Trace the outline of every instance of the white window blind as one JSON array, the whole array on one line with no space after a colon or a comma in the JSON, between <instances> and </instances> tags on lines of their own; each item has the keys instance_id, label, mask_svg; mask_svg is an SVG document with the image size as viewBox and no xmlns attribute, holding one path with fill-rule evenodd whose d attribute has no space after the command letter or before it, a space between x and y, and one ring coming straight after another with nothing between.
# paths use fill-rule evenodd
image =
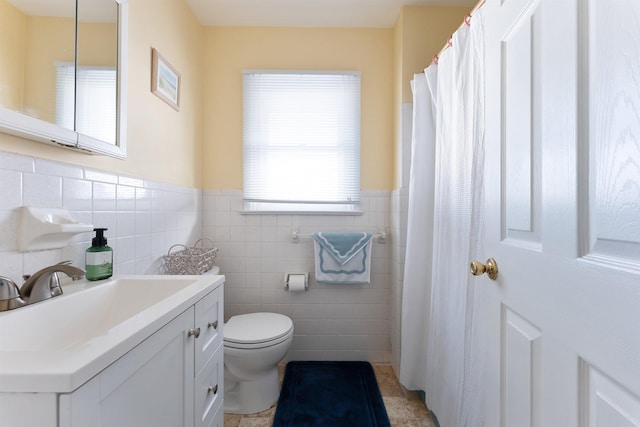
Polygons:
<instances>
[{"instance_id":1,"label":"white window blind","mask_svg":"<svg viewBox=\"0 0 640 427\"><path fill-rule=\"evenodd\" d=\"M61 126L67 129L75 130L74 121L75 99L75 67L73 63L56 63L56 123Z\"/></svg>"},{"instance_id":2,"label":"white window blind","mask_svg":"<svg viewBox=\"0 0 640 427\"><path fill-rule=\"evenodd\" d=\"M360 200L360 74L356 72L248 72L243 73L243 155L244 199L246 211L296 212L301 211L324 212L358 212Z\"/></svg>"},{"instance_id":3,"label":"white window blind","mask_svg":"<svg viewBox=\"0 0 640 427\"><path fill-rule=\"evenodd\" d=\"M116 144L116 114L117 110L116 103L116 67L81 66L77 67L77 77L73 63L57 63L57 87L56 110L56 122L62 126L110 143ZM73 97L76 90L78 95Z\"/></svg>"}]
</instances>

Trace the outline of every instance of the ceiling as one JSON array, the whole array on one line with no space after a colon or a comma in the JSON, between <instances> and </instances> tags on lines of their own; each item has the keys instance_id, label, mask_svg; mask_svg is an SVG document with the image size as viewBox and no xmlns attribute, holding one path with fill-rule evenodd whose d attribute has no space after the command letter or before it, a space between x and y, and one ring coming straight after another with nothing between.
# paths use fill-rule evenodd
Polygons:
<instances>
[{"instance_id":1,"label":"ceiling","mask_svg":"<svg viewBox=\"0 0 640 427\"><path fill-rule=\"evenodd\" d=\"M292 27L355 27L392 28L402 7L406 5L433 6L458 6L472 8L478 0L185 0L201 24L217 26L269 26ZM74 0L7 0L29 15L55 16L75 16ZM84 20L96 22L103 21L113 21L116 15L113 0L92 0L81 4L90 6L81 8ZM104 14L110 18L101 18Z\"/></svg>"},{"instance_id":2,"label":"ceiling","mask_svg":"<svg viewBox=\"0 0 640 427\"><path fill-rule=\"evenodd\" d=\"M459 6L472 8L478 0L186 0L192 10L202 25L223 26L273 26L296 27L357 27L392 28L403 5L432 6Z\"/></svg>"}]
</instances>

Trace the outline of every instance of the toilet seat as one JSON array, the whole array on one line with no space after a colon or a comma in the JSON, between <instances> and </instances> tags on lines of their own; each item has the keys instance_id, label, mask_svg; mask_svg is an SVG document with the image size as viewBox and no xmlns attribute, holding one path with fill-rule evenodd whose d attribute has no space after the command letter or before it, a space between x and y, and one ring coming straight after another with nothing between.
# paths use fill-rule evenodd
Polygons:
<instances>
[{"instance_id":1,"label":"toilet seat","mask_svg":"<svg viewBox=\"0 0 640 427\"><path fill-rule=\"evenodd\" d=\"M247 349L252 349L268 347L278 344L288 339L293 334L293 323L289 317L275 313L254 313L232 316L224 326L224 346L228 348Z\"/></svg>"}]
</instances>

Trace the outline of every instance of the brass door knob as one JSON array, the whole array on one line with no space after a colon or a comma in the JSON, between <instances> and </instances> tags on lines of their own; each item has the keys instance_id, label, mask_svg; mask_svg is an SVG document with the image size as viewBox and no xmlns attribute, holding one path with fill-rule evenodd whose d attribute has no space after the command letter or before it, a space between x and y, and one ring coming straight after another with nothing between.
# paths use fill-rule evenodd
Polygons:
<instances>
[{"instance_id":1,"label":"brass door knob","mask_svg":"<svg viewBox=\"0 0 640 427\"><path fill-rule=\"evenodd\" d=\"M475 276L479 276L486 272L490 279L495 280L498 274L498 267L496 262L494 258L489 258L486 262L486 264L482 264L481 262L477 261L472 261L470 267L471 274Z\"/></svg>"}]
</instances>

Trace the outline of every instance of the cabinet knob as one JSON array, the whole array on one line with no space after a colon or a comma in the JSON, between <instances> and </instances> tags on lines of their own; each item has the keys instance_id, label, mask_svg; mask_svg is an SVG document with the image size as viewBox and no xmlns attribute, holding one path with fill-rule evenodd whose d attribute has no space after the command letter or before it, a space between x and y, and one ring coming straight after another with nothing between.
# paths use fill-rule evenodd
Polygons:
<instances>
[{"instance_id":1,"label":"cabinet knob","mask_svg":"<svg viewBox=\"0 0 640 427\"><path fill-rule=\"evenodd\" d=\"M189 337L191 336L195 336L195 338L198 338L200 334L200 329L199 327L194 329L189 329L187 333Z\"/></svg>"},{"instance_id":2,"label":"cabinet knob","mask_svg":"<svg viewBox=\"0 0 640 427\"><path fill-rule=\"evenodd\" d=\"M218 389L218 385L217 384L214 386L209 386L207 390L208 394L209 393L217 394Z\"/></svg>"},{"instance_id":3,"label":"cabinet knob","mask_svg":"<svg viewBox=\"0 0 640 427\"><path fill-rule=\"evenodd\" d=\"M208 322L208 328L212 328L216 330L217 330L218 325L218 321L217 320L213 322Z\"/></svg>"}]
</instances>

